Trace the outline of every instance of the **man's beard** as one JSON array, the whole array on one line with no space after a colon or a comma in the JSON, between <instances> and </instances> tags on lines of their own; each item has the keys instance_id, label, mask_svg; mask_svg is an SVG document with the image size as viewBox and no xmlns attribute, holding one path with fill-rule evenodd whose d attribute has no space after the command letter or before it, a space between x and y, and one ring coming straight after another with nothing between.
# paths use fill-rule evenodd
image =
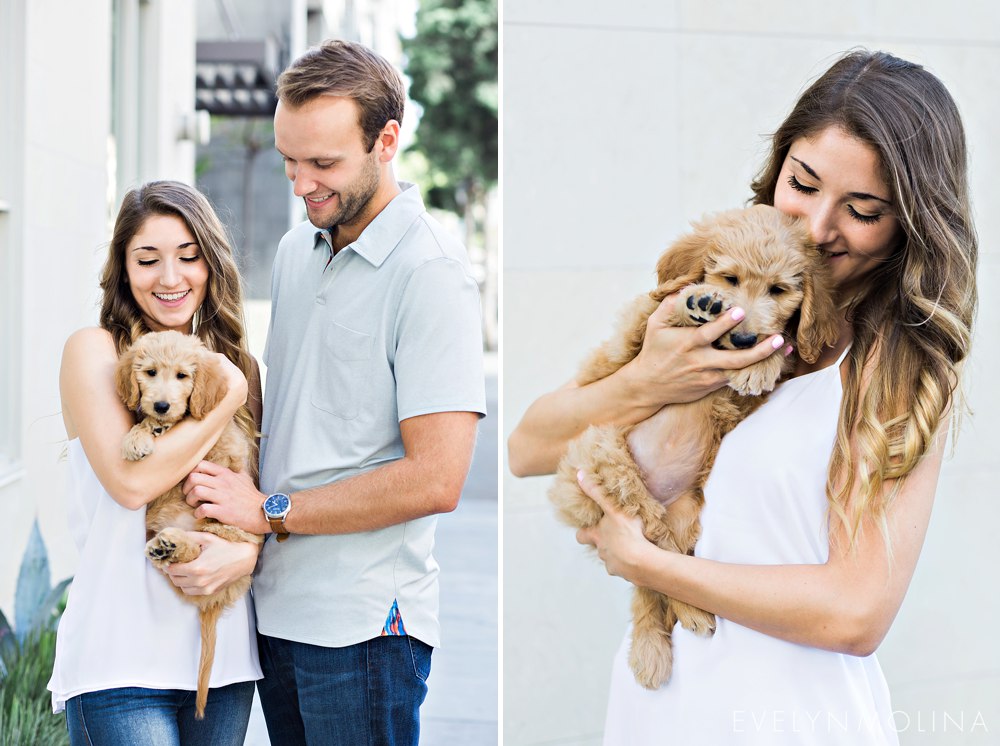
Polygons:
<instances>
[{"instance_id":1,"label":"man's beard","mask_svg":"<svg viewBox=\"0 0 1000 746\"><path fill-rule=\"evenodd\" d=\"M308 199L304 199L309 219L317 228L330 229L342 225L348 225L356 221L366 209L379 188L379 171L373 151L371 159L366 161L362 171L358 178L348 186L346 190L336 192L338 206L320 211L314 210L310 211Z\"/></svg>"}]
</instances>

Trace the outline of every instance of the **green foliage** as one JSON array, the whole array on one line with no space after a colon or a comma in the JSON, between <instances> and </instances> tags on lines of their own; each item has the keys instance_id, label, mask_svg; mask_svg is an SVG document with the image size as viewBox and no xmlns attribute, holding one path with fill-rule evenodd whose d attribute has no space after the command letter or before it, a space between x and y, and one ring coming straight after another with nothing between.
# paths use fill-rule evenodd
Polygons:
<instances>
[{"instance_id":1,"label":"green foliage","mask_svg":"<svg viewBox=\"0 0 1000 746\"><path fill-rule=\"evenodd\" d=\"M55 654L56 624L65 606L66 592L71 579L66 579L53 588L49 587L50 577L48 559L36 520L22 561L15 594L15 630L0 611L0 746L68 744L68 737L62 718L51 713L50 696L46 688L53 666Z\"/></svg>"},{"instance_id":2,"label":"green foliage","mask_svg":"<svg viewBox=\"0 0 1000 746\"><path fill-rule=\"evenodd\" d=\"M213 162L211 156L204 154L200 154L196 157L195 166L195 178L196 182L200 179L213 168Z\"/></svg>"},{"instance_id":3,"label":"green foliage","mask_svg":"<svg viewBox=\"0 0 1000 746\"><path fill-rule=\"evenodd\" d=\"M431 171L427 197L430 205L455 211L467 201L480 199L498 180L498 33L496 0L420 0L414 38L401 40L407 58L406 73L411 78L410 97L423 108L413 147L424 155Z\"/></svg>"},{"instance_id":4,"label":"green foliage","mask_svg":"<svg viewBox=\"0 0 1000 746\"><path fill-rule=\"evenodd\" d=\"M51 675L55 654L55 630L48 629L31 631L22 641L13 640L13 645L3 647L3 672L0 679L0 746L22 746L26 744L51 745L68 744L69 740L63 718L52 714L50 694L45 688ZM5 618L0 623L7 624Z\"/></svg>"}]
</instances>

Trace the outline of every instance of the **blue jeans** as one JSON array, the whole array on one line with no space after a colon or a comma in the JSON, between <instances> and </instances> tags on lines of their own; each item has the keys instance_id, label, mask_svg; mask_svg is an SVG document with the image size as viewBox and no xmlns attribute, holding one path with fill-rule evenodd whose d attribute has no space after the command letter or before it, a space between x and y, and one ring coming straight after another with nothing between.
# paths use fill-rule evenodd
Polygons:
<instances>
[{"instance_id":1,"label":"blue jeans","mask_svg":"<svg viewBox=\"0 0 1000 746\"><path fill-rule=\"evenodd\" d=\"M258 682L258 689L271 743L286 746L417 746L419 735L419 708L426 696L433 648L410 636L382 636L348 647L330 648L259 635L258 642L264 678Z\"/></svg>"},{"instance_id":2,"label":"blue jeans","mask_svg":"<svg viewBox=\"0 0 1000 746\"><path fill-rule=\"evenodd\" d=\"M195 692L131 687L90 692L70 698L66 703L66 717L71 746L133 746L140 744L159 746L243 746L253 699L254 681L210 689L204 719L199 721L195 719Z\"/></svg>"}]
</instances>

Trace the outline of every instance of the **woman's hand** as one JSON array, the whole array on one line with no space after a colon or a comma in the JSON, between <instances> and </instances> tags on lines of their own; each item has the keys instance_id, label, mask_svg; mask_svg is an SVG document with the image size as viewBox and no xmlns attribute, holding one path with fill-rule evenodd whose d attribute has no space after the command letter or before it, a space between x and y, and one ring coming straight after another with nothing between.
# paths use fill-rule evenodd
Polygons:
<instances>
[{"instance_id":1,"label":"woman's hand","mask_svg":"<svg viewBox=\"0 0 1000 746\"><path fill-rule=\"evenodd\" d=\"M602 508L605 515L595 526L578 530L576 536L578 543L594 546L600 559L604 562L608 573L635 583L647 553L656 547L644 537L641 519L637 517L629 517L615 507L600 488L594 484L580 471L577 476L581 489Z\"/></svg>"},{"instance_id":2,"label":"woman's hand","mask_svg":"<svg viewBox=\"0 0 1000 746\"><path fill-rule=\"evenodd\" d=\"M675 327L666 325L666 321L678 299L678 293L665 298L649 318L642 347L638 355L622 369L637 400L652 409L650 415L666 404L690 402L699 399L726 384L725 371L741 369L762 361L783 347L785 356L791 352L791 348L780 335L773 335L747 350L718 350L711 345L745 318L745 311L735 306L718 318L699 327Z\"/></svg>"},{"instance_id":3,"label":"woman's hand","mask_svg":"<svg viewBox=\"0 0 1000 746\"><path fill-rule=\"evenodd\" d=\"M606 378L581 386L574 382L542 396L529 407L508 439L508 466L517 477L553 473L570 443L591 425L612 424L628 428L651 417L665 405L697 400L726 383L725 370L739 369L761 361L773 354L788 354L791 350L777 334L746 350L716 350L711 344L737 325L743 317L736 308L699 327L671 327L666 325L671 305L677 301L678 294L666 298L649 317L642 348L636 358Z\"/></svg>"},{"instance_id":4,"label":"woman's hand","mask_svg":"<svg viewBox=\"0 0 1000 746\"><path fill-rule=\"evenodd\" d=\"M174 585L188 595L212 595L234 582L253 573L256 563L260 545L244 542L231 542L208 532L189 532L201 547L202 551L199 557L191 562L172 564L166 569L166 573Z\"/></svg>"},{"instance_id":5,"label":"woman's hand","mask_svg":"<svg viewBox=\"0 0 1000 746\"><path fill-rule=\"evenodd\" d=\"M215 357L227 385L227 396L235 396L241 405L246 401L248 390L248 383L245 376L238 366L222 353L210 353Z\"/></svg>"}]
</instances>

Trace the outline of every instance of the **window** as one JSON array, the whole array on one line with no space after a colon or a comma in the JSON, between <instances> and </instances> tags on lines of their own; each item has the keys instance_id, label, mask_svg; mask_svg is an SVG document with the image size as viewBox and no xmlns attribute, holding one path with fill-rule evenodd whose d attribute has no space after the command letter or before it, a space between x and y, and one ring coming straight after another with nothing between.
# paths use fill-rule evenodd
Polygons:
<instances>
[{"instance_id":1,"label":"window","mask_svg":"<svg viewBox=\"0 0 1000 746\"><path fill-rule=\"evenodd\" d=\"M157 34L157 13L165 13L169 3L154 4L145 0L114 0L112 7L111 114L111 143L112 159L110 213L111 222L126 191L149 179L172 177L160 170L165 164L157 153L157 148L164 143L157 141L158 123L168 117L161 94L163 84L158 60L166 53L163 48L164 40Z\"/></svg>"},{"instance_id":2,"label":"window","mask_svg":"<svg viewBox=\"0 0 1000 746\"><path fill-rule=\"evenodd\" d=\"M142 76L142 56L140 52L141 22L141 12L138 0L114 0L112 16L112 105L111 118L115 171L111 176L111 204L117 205L126 190L138 183L142 170L140 141L142 123L142 107L139 99Z\"/></svg>"}]
</instances>

